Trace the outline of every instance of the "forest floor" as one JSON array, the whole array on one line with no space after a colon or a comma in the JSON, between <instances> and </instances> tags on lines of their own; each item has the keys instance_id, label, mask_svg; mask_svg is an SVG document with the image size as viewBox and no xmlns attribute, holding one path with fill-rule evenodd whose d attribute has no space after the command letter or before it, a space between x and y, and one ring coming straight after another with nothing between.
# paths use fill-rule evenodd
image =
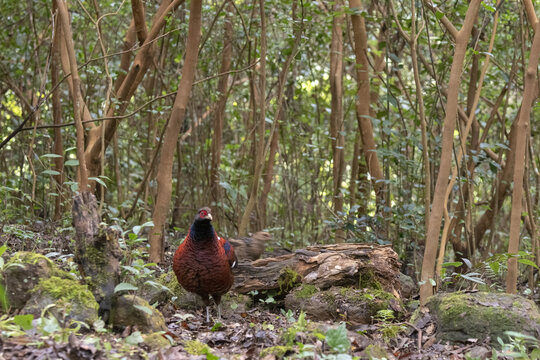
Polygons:
<instances>
[{"instance_id":1,"label":"forest floor","mask_svg":"<svg viewBox=\"0 0 540 360\"><path fill-rule=\"evenodd\" d=\"M346 323L346 329L338 322L321 322L303 315L285 311L279 301L267 301L259 298L256 305L243 309L228 309L220 321L206 323L204 310L187 311L165 303L160 309L164 315L169 331L163 335L169 342L169 346L162 346L163 342L151 342L134 329L127 328L120 333L107 328L75 331L61 326L54 326L31 329L12 337L10 318L13 314L0 316L0 359L249 359L305 358L324 359L381 358L396 359L459 359L492 358L492 349L488 344L475 341L465 344L442 344L436 340L436 327L428 320L422 324L409 324L410 314L396 321L361 325ZM4 255L5 261L16 251L31 251L43 254L54 260L60 266L66 268L72 255L71 241L72 235L69 231L50 231L51 227L38 223L30 227L11 226L0 229L0 244L7 245L8 250Z\"/></svg>"}]
</instances>

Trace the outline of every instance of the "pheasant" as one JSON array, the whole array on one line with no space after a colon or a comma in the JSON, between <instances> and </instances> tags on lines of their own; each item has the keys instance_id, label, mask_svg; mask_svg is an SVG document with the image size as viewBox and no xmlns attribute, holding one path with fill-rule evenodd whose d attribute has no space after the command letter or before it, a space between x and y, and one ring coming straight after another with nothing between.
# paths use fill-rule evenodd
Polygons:
<instances>
[{"instance_id":1,"label":"pheasant","mask_svg":"<svg viewBox=\"0 0 540 360\"><path fill-rule=\"evenodd\" d=\"M198 212L186 238L178 248L173 258L173 270L181 286L188 291L200 295L206 307L206 321L209 322L209 313L210 297L212 297L217 306L218 312L218 318L221 318L221 308L220 303L222 295L228 292L234 281L232 270L237 264L237 259L232 246L225 238L218 236L211 223L212 219L210 207L203 207Z\"/></svg>"}]
</instances>

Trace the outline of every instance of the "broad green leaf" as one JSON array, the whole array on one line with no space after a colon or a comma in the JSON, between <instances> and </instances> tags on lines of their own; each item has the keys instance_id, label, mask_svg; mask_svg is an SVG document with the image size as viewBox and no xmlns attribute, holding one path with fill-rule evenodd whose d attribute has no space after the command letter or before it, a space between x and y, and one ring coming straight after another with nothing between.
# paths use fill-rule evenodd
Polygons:
<instances>
[{"instance_id":1,"label":"broad green leaf","mask_svg":"<svg viewBox=\"0 0 540 360\"><path fill-rule=\"evenodd\" d=\"M536 263L528 259L519 259L518 262L523 264L531 266L538 269L539 268Z\"/></svg>"},{"instance_id":2,"label":"broad green leaf","mask_svg":"<svg viewBox=\"0 0 540 360\"><path fill-rule=\"evenodd\" d=\"M128 344L133 345L137 345L142 342L144 341L144 340L140 331L135 331L137 332L134 332L130 335L125 338L125 342Z\"/></svg>"},{"instance_id":3,"label":"broad green leaf","mask_svg":"<svg viewBox=\"0 0 540 360\"><path fill-rule=\"evenodd\" d=\"M104 181L98 177L90 177L87 179L95 181L104 187L107 188L107 187Z\"/></svg>"},{"instance_id":4,"label":"broad green leaf","mask_svg":"<svg viewBox=\"0 0 540 360\"><path fill-rule=\"evenodd\" d=\"M3 244L5 245L0 246L0 256L4 254L4 253L7 249L7 245Z\"/></svg>"},{"instance_id":5,"label":"broad green leaf","mask_svg":"<svg viewBox=\"0 0 540 360\"><path fill-rule=\"evenodd\" d=\"M42 172L42 174L49 175L60 175L61 173L55 170L46 170Z\"/></svg>"},{"instance_id":6,"label":"broad green leaf","mask_svg":"<svg viewBox=\"0 0 540 360\"><path fill-rule=\"evenodd\" d=\"M470 276L466 274L462 274L461 277L467 280L484 285L486 283L481 279L476 277Z\"/></svg>"},{"instance_id":7,"label":"broad green leaf","mask_svg":"<svg viewBox=\"0 0 540 360\"><path fill-rule=\"evenodd\" d=\"M78 166L79 164L79 160L77 159L72 159L68 160L64 162L64 166Z\"/></svg>"},{"instance_id":8,"label":"broad green leaf","mask_svg":"<svg viewBox=\"0 0 540 360\"><path fill-rule=\"evenodd\" d=\"M326 332L326 341L331 348L335 351L340 353L344 353L348 351L351 345L347 335L347 330L345 326L345 323L341 323L339 327L335 329L331 329Z\"/></svg>"},{"instance_id":9,"label":"broad green leaf","mask_svg":"<svg viewBox=\"0 0 540 360\"><path fill-rule=\"evenodd\" d=\"M30 314L26 314L28 315L15 315L13 321L18 325L24 330L29 330L33 328L33 326L32 322L34 318L34 315Z\"/></svg>"},{"instance_id":10,"label":"broad green leaf","mask_svg":"<svg viewBox=\"0 0 540 360\"><path fill-rule=\"evenodd\" d=\"M137 225L132 228L134 229L132 229L134 234L138 235L140 231L142 228L142 226L138 225Z\"/></svg>"},{"instance_id":11,"label":"broad green leaf","mask_svg":"<svg viewBox=\"0 0 540 360\"><path fill-rule=\"evenodd\" d=\"M44 158L58 158L63 156L57 154L51 153L47 154L45 154L39 157Z\"/></svg>"},{"instance_id":12,"label":"broad green leaf","mask_svg":"<svg viewBox=\"0 0 540 360\"><path fill-rule=\"evenodd\" d=\"M212 325L211 332L215 332L220 330L223 326L224 325L220 322L216 322L213 326Z\"/></svg>"},{"instance_id":13,"label":"broad green leaf","mask_svg":"<svg viewBox=\"0 0 540 360\"><path fill-rule=\"evenodd\" d=\"M138 290L138 287L128 283L120 283L115 287L114 291L115 293L121 291L134 290Z\"/></svg>"},{"instance_id":14,"label":"broad green leaf","mask_svg":"<svg viewBox=\"0 0 540 360\"><path fill-rule=\"evenodd\" d=\"M44 333L46 335L59 331L62 329L56 318L53 316L49 317L42 317L42 323L41 321L42 326L42 330Z\"/></svg>"},{"instance_id":15,"label":"broad green leaf","mask_svg":"<svg viewBox=\"0 0 540 360\"><path fill-rule=\"evenodd\" d=\"M145 306L141 305L132 305L136 308L140 310L149 315L152 315L152 310Z\"/></svg>"},{"instance_id":16,"label":"broad green leaf","mask_svg":"<svg viewBox=\"0 0 540 360\"><path fill-rule=\"evenodd\" d=\"M445 267L449 267L451 266L458 267L462 265L463 265L463 263L458 261L456 262L451 262L443 263L442 266Z\"/></svg>"},{"instance_id":17,"label":"broad green leaf","mask_svg":"<svg viewBox=\"0 0 540 360\"><path fill-rule=\"evenodd\" d=\"M139 270L138 270L131 266L123 265L121 267L126 270L136 275L140 274L139 273Z\"/></svg>"}]
</instances>

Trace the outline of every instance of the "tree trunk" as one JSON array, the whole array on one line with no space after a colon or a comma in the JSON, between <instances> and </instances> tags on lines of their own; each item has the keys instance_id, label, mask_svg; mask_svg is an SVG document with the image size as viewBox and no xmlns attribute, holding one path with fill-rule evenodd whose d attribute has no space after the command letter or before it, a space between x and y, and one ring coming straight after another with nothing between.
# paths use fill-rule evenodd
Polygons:
<instances>
[{"instance_id":1,"label":"tree trunk","mask_svg":"<svg viewBox=\"0 0 540 360\"><path fill-rule=\"evenodd\" d=\"M190 12L188 32L186 43L186 52L184 65L182 75L177 93L165 134L158 170L157 182L158 186L156 202L153 215L154 230L151 235L150 242L149 261L159 263L162 261L163 253L163 245L166 221L170 204L172 189L172 169L176 143L182 126L189 97L195 74L198 57L200 39L201 35L201 18L202 0L192 0L190 4Z\"/></svg>"},{"instance_id":2,"label":"tree trunk","mask_svg":"<svg viewBox=\"0 0 540 360\"><path fill-rule=\"evenodd\" d=\"M525 153L531 110L533 102L537 95L537 71L540 55L540 22L537 22L532 45L530 50L529 61L525 77L523 98L517 125L517 141L514 172L510 230L510 235L508 250L508 254L516 254L519 250L519 240L521 220L521 215L525 158ZM506 292L511 293L516 293L517 289L518 263L516 257L510 257L508 261L508 271L506 281Z\"/></svg>"},{"instance_id":3,"label":"tree trunk","mask_svg":"<svg viewBox=\"0 0 540 360\"><path fill-rule=\"evenodd\" d=\"M424 304L429 296L433 295L433 287L435 283L435 267L440 230L445 202L445 198L451 166L454 132L458 109L458 100L461 74L468 42L481 2L480 0L472 0L469 5L462 29L458 31L455 37L456 42L454 56L450 73L447 101L442 136L442 144L441 157L429 222L427 231L421 275L420 296L421 304Z\"/></svg>"},{"instance_id":4,"label":"tree trunk","mask_svg":"<svg viewBox=\"0 0 540 360\"><path fill-rule=\"evenodd\" d=\"M73 109L76 128L76 149L77 157L79 161L78 174L79 191L84 192L88 191L87 187L88 183L88 175L85 157L84 156L84 129L82 123L81 114L80 99L82 99L80 92L80 81L76 59L68 10L66 5L67 4L60 0L56 0L56 6L58 10L59 17L58 18L61 24L68 54L71 76L73 84L73 90L72 94L73 104Z\"/></svg>"},{"instance_id":5,"label":"tree trunk","mask_svg":"<svg viewBox=\"0 0 540 360\"><path fill-rule=\"evenodd\" d=\"M97 202L95 196L89 192L82 192L74 196L72 212L76 236L75 262L78 264L79 270L99 304L99 314L105 322L107 322L111 307L115 286L119 283L120 271L120 261L123 256L118 243L120 233L117 229L112 227L106 228L101 226L97 208Z\"/></svg>"},{"instance_id":6,"label":"tree trunk","mask_svg":"<svg viewBox=\"0 0 540 360\"><path fill-rule=\"evenodd\" d=\"M301 282L313 285L320 289L326 289L332 286L359 286L364 281L380 284L385 291L396 294L400 291L399 274L400 265L397 253L389 246L358 244L334 244L332 245L310 246L305 249L298 249L295 253L273 258L266 258L247 263L240 263L235 273L235 279L234 290L241 293L248 293L254 290L277 290L284 292L291 290L284 288Z\"/></svg>"},{"instance_id":7,"label":"tree trunk","mask_svg":"<svg viewBox=\"0 0 540 360\"><path fill-rule=\"evenodd\" d=\"M332 38L330 50L330 72L329 76L330 80L331 101L330 130L331 144L333 164L333 186L332 195L333 209L336 216L341 217L340 214L343 210L343 203L344 201L341 187L344 170L344 148L345 142L344 131L343 100L343 24L345 19L345 15L343 11L343 0L337 0L334 4L333 10L335 14L333 18L332 33ZM342 227L338 227L335 234L335 243L343 243L345 239L345 233Z\"/></svg>"},{"instance_id":8,"label":"tree trunk","mask_svg":"<svg viewBox=\"0 0 540 360\"><path fill-rule=\"evenodd\" d=\"M354 38L354 44L358 89L356 103L356 115L358 123L358 127L362 138L363 151L368 169L377 197L378 202L380 202L383 197L381 193L383 188L381 181L384 177L376 152L376 148L371 120L370 105L370 92L369 63L367 55L368 44L364 17L357 14L351 15ZM350 8L356 9L360 13L363 3L359 0L349 0ZM378 203L378 208L382 205Z\"/></svg>"},{"instance_id":9,"label":"tree trunk","mask_svg":"<svg viewBox=\"0 0 540 360\"><path fill-rule=\"evenodd\" d=\"M59 81L58 77L59 73L60 51L60 44L63 39L62 39L60 22L56 21L55 24L55 29L53 43L51 65L51 77L53 90L52 97L52 113L54 124L59 126L62 122L62 112L60 94L60 89L57 88ZM61 219L63 211L62 203L64 199L63 191L64 171L64 155L61 127L55 127L54 132L54 154L60 155L54 159L55 166L54 168L59 174L53 176L56 195L53 220L57 221ZM55 13L57 10L56 6L53 3Z\"/></svg>"}]
</instances>

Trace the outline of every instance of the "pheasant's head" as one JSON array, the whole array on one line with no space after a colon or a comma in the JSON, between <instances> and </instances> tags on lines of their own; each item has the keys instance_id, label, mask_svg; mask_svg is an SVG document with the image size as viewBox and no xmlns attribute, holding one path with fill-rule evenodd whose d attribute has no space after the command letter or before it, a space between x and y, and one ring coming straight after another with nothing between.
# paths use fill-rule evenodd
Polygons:
<instances>
[{"instance_id":1,"label":"pheasant's head","mask_svg":"<svg viewBox=\"0 0 540 360\"><path fill-rule=\"evenodd\" d=\"M195 222L199 222L212 221L211 209L208 207L202 207L198 212L195 218Z\"/></svg>"}]
</instances>

